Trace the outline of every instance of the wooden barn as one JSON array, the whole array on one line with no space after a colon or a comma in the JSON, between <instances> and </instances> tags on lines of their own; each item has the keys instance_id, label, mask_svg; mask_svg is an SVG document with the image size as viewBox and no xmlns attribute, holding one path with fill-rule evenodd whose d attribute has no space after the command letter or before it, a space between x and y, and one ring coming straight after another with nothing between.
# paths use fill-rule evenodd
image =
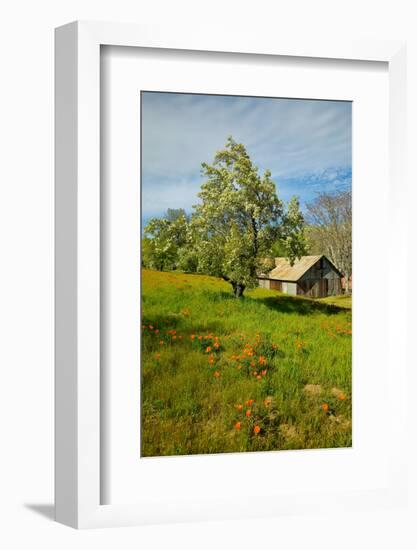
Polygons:
<instances>
[{"instance_id":1,"label":"wooden barn","mask_svg":"<svg viewBox=\"0 0 417 550\"><path fill-rule=\"evenodd\" d=\"M342 294L342 280L343 274L323 255L317 255L313 256L303 256L291 266L290 261L286 258L281 257L275 258L275 268L268 273L259 276L259 286L267 289L276 290L292 295L302 295L317 298Z\"/></svg>"}]
</instances>

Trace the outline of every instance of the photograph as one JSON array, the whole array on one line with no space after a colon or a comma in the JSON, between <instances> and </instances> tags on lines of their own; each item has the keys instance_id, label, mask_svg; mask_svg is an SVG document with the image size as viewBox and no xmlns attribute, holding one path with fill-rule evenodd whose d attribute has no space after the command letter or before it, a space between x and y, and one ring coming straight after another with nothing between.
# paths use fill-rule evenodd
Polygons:
<instances>
[{"instance_id":1,"label":"photograph","mask_svg":"<svg viewBox=\"0 0 417 550\"><path fill-rule=\"evenodd\" d=\"M182 93L152 90L140 92L140 189L141 201L140 258L141 302L137 320L140 330L141 427L140 440L141 457L340 448L352 447L352 102L338 100Z\"/></svg>"}]
</instances>

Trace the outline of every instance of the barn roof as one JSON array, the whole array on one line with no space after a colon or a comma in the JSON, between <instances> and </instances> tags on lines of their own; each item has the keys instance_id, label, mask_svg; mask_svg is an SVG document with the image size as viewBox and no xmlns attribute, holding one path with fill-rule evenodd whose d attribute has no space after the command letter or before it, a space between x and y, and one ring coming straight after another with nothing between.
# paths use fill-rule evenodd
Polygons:
<instances>
[{"instance_id":1,"label":"barn roof","mask_svg":"<svg viewBox=\"0 0 417 550\"><path fill-rule=\"evenodd\" d=\"M270 279L280 280L294 282L298 281L323 255L314 255L312 256L303 256L298 260L296 259L293 266L291 266L290 261L284 257L279 257L275 258L275 263L276 267L271 271L269 272L268 277Z\"/></svg>"},{"instance_id":2,"label":"barn roof","mask_svg":"<svg viewBox=\"0 0 417 550\"><path fill-rule=\"evenodd\" d=\"M260 277L274 280L278 280L292 282L297 282L311 267L315 265L317 261L324 257L336 272L341 276L343 275L334 265L331 261L323 255L316 255L312 256L302 256L299 260L295 260L293 267L287 258L283 257L274 258L276 266L273 270L266 274L261 274Z\"/></svg>"},{"instance_id":3,"label":"barn roof","mask_svg":"<svg viewBox=\"0 0 417 550\"><path fill-rule=\"evenodd\" d=\"M278 280L290 282L296 282L312 267L322 258L325 258L335 271L342 277L344 276L340 271L324 254L318 255L303 256L299 259L296 259L293 266L291 266L289 259L284 257L278 257L274 258L275 264L275 268L268 273L259 273L260 278L265 278L274 280Z\"/></svg>"}]
</instances>

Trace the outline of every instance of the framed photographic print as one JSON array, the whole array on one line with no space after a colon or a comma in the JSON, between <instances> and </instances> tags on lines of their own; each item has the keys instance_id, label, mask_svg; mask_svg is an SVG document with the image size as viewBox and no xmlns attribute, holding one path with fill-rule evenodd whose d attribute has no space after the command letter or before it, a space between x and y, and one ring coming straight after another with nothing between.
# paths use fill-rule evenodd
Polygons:
<instances>
[{"instance_id":1,"label":"framed photographic print","mask_svg":"<svg viewBox=\"0 0 417 550\"><path fill-rule=\"evenodd\" d=\"M352 283L351 142L351 102L141 91L142 246L141 457L296 449L350 447L352 443L351 408L351 287ZM252 160L249 150L268 167L262 175ZM213 151L213 162L199 162L207 151ZM273 181L279 178L284 199Z\"/></svg>"},{"instance_id":2,"label":"framed photographic print","mask_svg":"<svg viewBox=\"0 0 417 550\"><path fill-rule=\"evenodd\" d=\"M380 41L328 44L287 41L222 32L215 38L207 31L180 33L172 30L103 23L72 23L56 31L56 520L77 527L258 516L326 510L329 502L339 508L401 505L405 497L403 437L406 358L398 343L403 342L404 304L396 299L389 274L405 270L397 244L406 231L402 214L404 127L404 44ZM383 262L395 249L397 262ZM384 277L375 268L384 264Z\"/></svg>"}]
</instances>

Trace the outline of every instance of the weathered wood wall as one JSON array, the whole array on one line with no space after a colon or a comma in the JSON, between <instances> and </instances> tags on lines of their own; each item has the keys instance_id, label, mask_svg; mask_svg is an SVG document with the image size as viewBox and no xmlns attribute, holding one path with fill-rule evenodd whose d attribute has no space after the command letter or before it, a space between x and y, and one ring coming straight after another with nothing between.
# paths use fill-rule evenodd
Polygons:
<instances>
[{"instance_id":1,"label":"weathered wood wall","mask_svg":"<svg viewBox=\"0 0 417 550\"><path fill-rule=\"evenodd\" d=\"M338 295L342 294L342 280L340 274L337 272L326 258L322 258L304 274L297 283L268 279L259 279L259 286L263 288L280 291L292 295L302 295L317 298L334 295Z\"/></svg>"},{"instance_id":2,"label":"weathered wood wall","mask_svg":"<svg viewBox=\"0 0 417 550\"><path fill-rule=\"evenodd\" d=\"M268 279L259 279L259 287L267 289L270 289L270 282L272 282Z\"/></svg>"},{"instance_id":3,"label":"weathered wood wall","mask_svg":"<svg viewBox=\"0 0 417 550\"><path fill-rule=\"evenodd\" d=\"M313 297L322 297L341 294L342 292L341 278L339 273L337 272L326 258L322 258L304 274L298 282L297 287L297 294Z\"/></svg>"}]
</instances>

